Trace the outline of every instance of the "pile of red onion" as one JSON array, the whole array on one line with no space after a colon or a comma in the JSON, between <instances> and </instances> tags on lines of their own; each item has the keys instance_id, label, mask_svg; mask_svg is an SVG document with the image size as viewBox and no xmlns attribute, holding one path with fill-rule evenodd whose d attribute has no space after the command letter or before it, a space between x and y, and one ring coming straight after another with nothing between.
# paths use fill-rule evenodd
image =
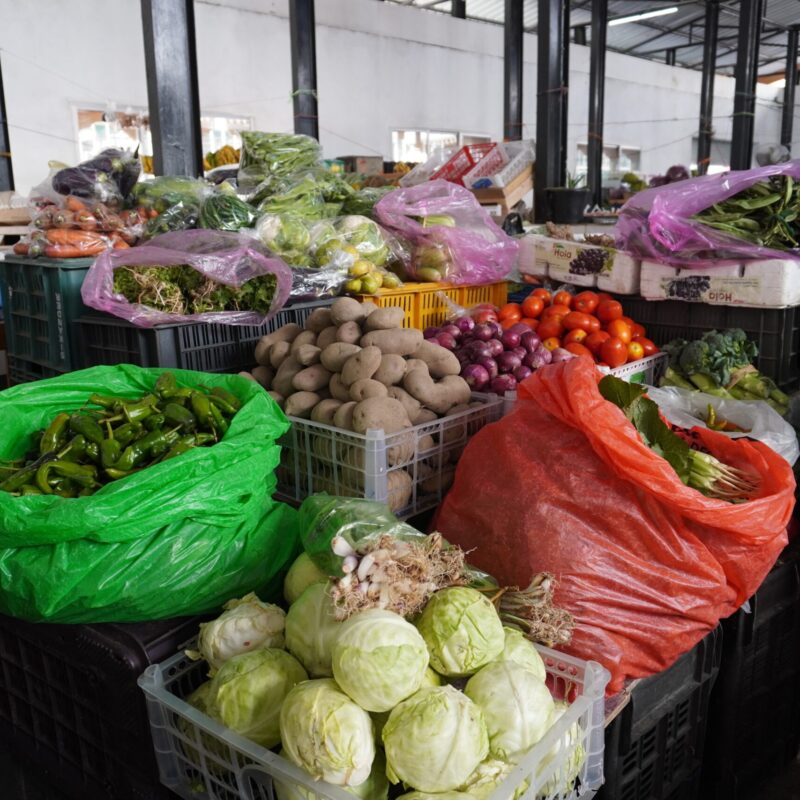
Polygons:
<instances>
[{"instance_id":1,"label":"pile of red onion","mask_svg":"<svg viewBox=\"0 0 800 800\"><path fill-rule=\"evenodd\" d=\"M537 369L550 363L572 358L573 354L560 348L551 352L542 343L536 332L523 323L518 323L505 330L496 322L477 323L469 316L462 316L442 326L427 328L424 332L425 337L454 352L462 366L461 375L474 391L487 391L499 394L515 390L518 384L527 378Z\"/></svg>"}]
</instances>

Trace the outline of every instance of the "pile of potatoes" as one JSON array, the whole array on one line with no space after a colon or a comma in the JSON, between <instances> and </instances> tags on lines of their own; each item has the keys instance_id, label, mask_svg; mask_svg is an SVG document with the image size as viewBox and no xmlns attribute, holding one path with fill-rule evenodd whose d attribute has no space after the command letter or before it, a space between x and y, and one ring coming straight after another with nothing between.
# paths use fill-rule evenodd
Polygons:
<instances>
[{"instance_id":1,"label":"pile of potatoes","mask_svg":"<svg viewBox=\"0 0 800 800\"><path fill-rule=\"evenodd\" d=\"M361 434L375 428L389 435L470 408L471 390L460 374L461 366L454 353L424 338L421 331L402 327L405 312L399 307L377 308L373 303L342 297L327 308L316 309L307 320L304 328L291 323L260 339L254 352L257 365L248 376L258 381L288 414ZM331 437L321 436L311 446L323 466L323 484L327 473L332 477L334 463L340 467L339 485L313 485L312 490L343 493L342 480L355 493L363 492L363 448L351 447L348 452L331 453ZM437 444L430 435L415 443L413 433L406 437L394 437L386 457L390 465L406 464L416 454ZM390 506L395 510L405 507L412 493L412 477L403 469L389 471ZM441 476L440 465L416 464L423 491L437 491Z\"/></svg>"}]
</instances>

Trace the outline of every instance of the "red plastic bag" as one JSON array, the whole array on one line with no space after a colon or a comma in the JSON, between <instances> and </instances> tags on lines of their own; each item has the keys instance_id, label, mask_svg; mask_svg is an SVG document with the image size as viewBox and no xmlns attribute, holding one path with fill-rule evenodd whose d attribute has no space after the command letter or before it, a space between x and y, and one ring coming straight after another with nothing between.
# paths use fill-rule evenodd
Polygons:
<instances>
[{"instance_id":1,"label":"red plastic bag","mask_svg":"<svg viewBox=\"0 0 800 800\"><path fill-rule=\"evenodd\" d=\"M602 398L596 385L601 376L587 359L577 358L539 370L521 385L515 410L500 421L484 428L472 439L460 460L454 484L441 507L434 526L450 541L471 551L470 562L494 575L502 584L526 586L534 572L549 571L559 579L555 602L575 614L577 626L568 652L585 659L596 659L612 672L609 693L620 691L626 678L643 677L665 669L715 627L719 620L733 613L759 586L787 542L786 529L794 504L794 476L787 462L763 443L731 439L715 431L695 429L706 449L730 465L754 470L762 477L757 498L737 505L708 498L683 484L666 461L649 449L618 407Z\"/></svg>"}]
</instances>

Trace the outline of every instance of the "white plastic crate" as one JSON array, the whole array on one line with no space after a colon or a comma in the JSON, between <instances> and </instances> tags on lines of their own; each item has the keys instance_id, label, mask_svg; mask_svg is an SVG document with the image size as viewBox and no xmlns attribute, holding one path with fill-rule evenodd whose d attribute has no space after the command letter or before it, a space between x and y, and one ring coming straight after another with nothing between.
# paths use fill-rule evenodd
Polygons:
<instances>
[{"instance_id":1,"label":"white plastic crate","mask_svg":"<svg viewBox=\"0 0 800 800\"><path fill-rule=\"evenodd\" d=\"M386 503L398 517L405 518L438 506L454 478L456 463L471 436L487 424L501 418L503 411L503 399L495 395L472 393L472 401L475 405L468 410L392 434L376 430L361 434L295 417L289 417L293 427L280 439L281 461L276 471L278 498L299 503L309 495L320 492L338 496L359 497Z\"/></svg>"},{"instance_id":2,"label":"white plastic crate","mask_svg":"<svg viewBox=\"0 0 800 800\"><path fill-rule=\"evenodd\" d=\"M138 681L146 696L152 736L162 784L184 800L275 800L272 778L321 800L352 800L352 795L325 782L316 782L306 773L285 759L235 733L191 706L183 700L206 679L207 665L178 654L164 662L148 667ZM603 781L604 742L604 694L610 675L599 663L580 660L537 645L546 667L548 687L555 697L570 702L570 707L539 743L532 748L488 800L506 800L529 783L521 797L530 800L584 800L593 797ZM579 745L586 753L575 788L563 793L557 790L564 785L571 757ZM541 765L557 743L566 741L570 744L561 748L557 757ZM555 787L555 792L544 792L545 787Z\"/></svg>"},{"instance_id":3,"label":"white plastic crate","mask_svg":"<svg viewBox=\"0 0 800 800\"><path fill-rule=\"evenodd\" d=\"M472 189L503 188L507 186L534 162L535 155L534 142L527 140L519 142L498 143L493 151L483 158L464 176L463 181L465 186Z\"/></svg>"},{"instance_id":4,"label":"white plastic crate","mask_svg":"<svg viewBox=\"0 0 800 800\"><path fill-rule=\"evenodd\" d=\"M641 383L647 385L655 386L666 370L669 358L666 353L660 352L653 355L628 363L616 368L604 367L598 367L599 370L607 374L611 374L630 383Z\"/></svg>"}]
</instances>

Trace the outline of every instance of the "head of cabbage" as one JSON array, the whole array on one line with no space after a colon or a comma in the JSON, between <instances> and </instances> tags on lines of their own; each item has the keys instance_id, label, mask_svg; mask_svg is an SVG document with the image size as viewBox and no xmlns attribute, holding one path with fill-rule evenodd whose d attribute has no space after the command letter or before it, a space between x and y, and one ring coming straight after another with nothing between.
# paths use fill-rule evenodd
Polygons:
<instances>
[{"instance_id":1,"label":"head of cabbage","mask_svg":"<svg viewBox=\"0 0 800 800\"><path fill-rule=\"evenodd\" d=\"M509 775L514 768L514 765L497 759L490 758L480 764L467 780L460 790L476 800L487 800L497 788ZM516 786L514 792L506 797L506 800L514 800L526 791L530 782L526 780Z\"/></svg>"},{"instance_id":2,"label":"head of cabbage","mask_svg":"<svg viewBox=\"0 0 800 800\"><path fill-rule=\"evenodd\" d=\"M289 213L266 214L257 222L256 231L261 241L274 252L285 258L288 263L299 265L308 262L307 252L311 242L311 234L305 221L299 216Z\"/></svg>"},{"instance_id":3,"label":"head of cabbage","mask_svg":"<svg viewBox=\"0 0 800 800\"><path fill-rule=\"evenodd\" d=\"M532 642L525 637L519 630L505 626L504 631L505 637L503 650L496 660L501 661L511 661L519 664L529 669L542 681L546 681L546 669L542 659Z\"/></svg>"},{"instance_id":4,"label":"head of cabbage","mask_svg":"<svg viewBox=\"0 0 800 800\"><path fill-rule=\"evenodd\" d=\"M544 683L527 668L514 662L498 661L485 666L467 682L464 692L483 712L489 736L490 750L493 757L513 763L517 761L542 738L549 728L554 706L552 696Z\"/></svg>"},{"instance_id":5,"label":"head of cabbage","mask_svg":"<svg viewBox=\"0 0 800 800\"><path fill-rule=\"evenodd\" d=\"M332 648L343 624L335 619L333 601L330 594L330 585L327 581L311 584L290 607L286 617L285 639L287 648L303 665L311 677L328 677L332 675Z\"/></svg>"},{"instance_id":6,"label":"head of cabbage","mask_svg":"<svg viewBox=\"0 0 800 800\"><path fill-rule=\"evenodd\" d=\"M368 779L357 786L344 786L342 789L360 800L384 800L388 797L389 783L386 774L386 763L384 753L380 750L376 750L374 761ZM321 796L297 783L287 784L274 778L274 787L277 800L322 800ZM285 750L281 750L279 755L290 760Z\"/></svg>"},{"instance_id":7,"label":"head of cabbage","mask_svg":"<svg viewBox=\"0 0 800 800\"><path fill-rule=\"evenodd\" d=\"M284 596L289 605L294 603L308 586L321 581L326 582L328 578L316 565L305 551L296 558L290 567L284 580Z\"/></svg>"},{"instance_id":8,"label":"head of cabbage","mask_svg":"<svg viewBox=\"0 0 800 800\"><path fill-rule=\"evenodd\" d=\"M566 731L541 761L540 771L546 769L554 760L558 760L559 768L556 773L542 788L541 794L569 793L579 775L586 756L586 752L582 744L583 739L582 730L577 721ZM556 725L570 705L562 701L556 701L550 720L550 727Z\"/></svg>"},{"instance_id":9,"label":"head of cabbage","mask_svg":"<svg viewBox=\"0 0 800 800\"><path fill-rule=\"evenodd\" d=\"M437 592L430 598L417 622L417 626L428 647L431 666L439 673L448 677L465 677L471 675L486 664L497 658L503 651L505 639L502 623L492 603L479 591L465 587L450 587Z\"/></svg>"},{"instance_id":10,"label":"head of cabbage","mask_svg":"<svg viewBox=\"0 0 800 800\"><path fill-rule=\"evenodd\" d=\"M207 710L210 715L238 733L267 748L275 747L280 741L279 715L282 704L290 691L296 684L306 680L308 676L299 662L286 651L275 649L263 649L234 657L224 664L212 680L206 699Z\"/></svg>"},{"instance_id":11,"label":"head of cabbage","mask_svg":"<svg viewBox=\"0 0 800 800\"><path fill-rule=\"evenodd\" d=\"M340 236L357 249L361 255L373 263L379 266L386 262L389 254L389 249L380 226L367 217L359 215L349 215L342 218L337 226Z\"/></svg>"},{"instance_id":12,"label":"head of cabbage","mask_svg":"<svg viewBox=\"0 0 800 800\"><path fill-rule=\"evenodd\" d=\"M209 674L213 675L229 659L242 653L264 648L282 648L284 644L285 611L275 605L262 602L253 592L240 599L229 600L223 607L225 611L216 619L210 622L200 624L197 651L186 651L191 658L204 658L210 666Z\"/></svg>"},{"instance_id":13,"label":"head of cabbage","mask_svg":"<svg viewBox=\"0 0 800 800\"><path fill-rule=\"evenodd\" d=\"M365 710L375 712L388 711L419 688L426 672L429 658L425 642L415 627L398 614L390 611L374 608L353 615L343 623L333 647L332 669L334 678L341 688Z\"/></svg>"},{"instance_id":14,"label":"head of cabbage","mask_svg":"<svg viewBox=\"0 0 800 800\"><path fill-rule=\"evenodd\" d=\"M280 711L280 728L281 740L287 756L293 763L303 768L314 777L339 786L358 786L368 780L375 755L375 745L372 724L369 714L352 701L331 678L301 682L286 697Z\"/></svg>"},{"instance_id":15,"label":"head of cabbage","mask_svg":"<svg viewBox=\"0 0 800 800\"><path fill-rule=\"evenodd\" d=\"M376 741L382 745L382 732L390 713L390 710L382 712L375 712L371 714L375 731ZM419 688L428 687L435 687L443 685L443 679L434 671L429 667L426 670Z\"/></svg>"},{"instance_id":16,"label":"head of cabbage","mask_svg":"<svg viewBox=\"0 0 800 800\"><path fill-rule=\"evenodd\" d=\"M482 712L467 696L451 686L422 688L391 711L382 733L387 760L387 775L394 784L401 781L420 791L437 793L452 791L464 783L488 753L488 736Z\"/></svg>"}]
</instances>

